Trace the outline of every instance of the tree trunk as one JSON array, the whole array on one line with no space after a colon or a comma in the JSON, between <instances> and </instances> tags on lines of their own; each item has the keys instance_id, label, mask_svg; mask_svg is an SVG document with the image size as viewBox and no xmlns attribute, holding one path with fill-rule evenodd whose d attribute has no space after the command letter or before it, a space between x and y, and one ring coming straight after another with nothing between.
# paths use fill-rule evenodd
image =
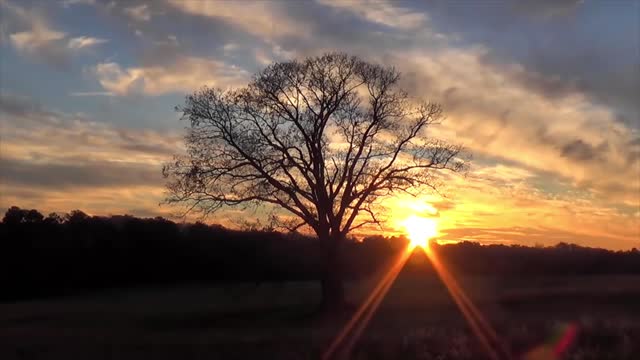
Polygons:
<instances>
[{"instance_id":1,"label":"tree trunk","mask_svg":"<svg viewBox=\"0 0 640 360\"><path fill-rule=\"evenodd\" d=\"M340 243L339 239L330 238L325 241L325 253L323 277L321 282L322 292L322 301L321 305L323 312L330 313L341 312L345 306L345 295L343 281L343 275L339 252Z\"/></svg>"},{"instance_id":2,"label":"tree trunk","mask_svg":"<svg viewBox=\"0 0 640 360\"><path fill-rule=\"evenodd\" d=\"M322 281L322 309L326 312L332 312L341 310L345 304L345 295L344 291L343 280L338 271L334 270L326 269Z\"/></svg>"}]
</instances>

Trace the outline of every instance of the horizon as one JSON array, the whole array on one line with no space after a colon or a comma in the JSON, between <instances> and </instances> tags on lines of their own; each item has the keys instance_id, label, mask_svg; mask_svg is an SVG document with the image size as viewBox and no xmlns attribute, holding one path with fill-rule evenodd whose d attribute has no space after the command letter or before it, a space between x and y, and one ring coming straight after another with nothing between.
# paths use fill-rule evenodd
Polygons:
<instances>
[{"instance_id":1,"label":"horizon","mask_svg":"<svg viewBox=\"0 0 640 360\"><path fill-rule=\"evenodd\" d=\"M628 252L639 251L636 247L628 249L613 249L601 247L594 247L563 241L553 244L531 243L499 241L488 242L469 239L460 239L452 240L440 235L429 235L428 231L415 230L415 232L403 231L380 233L361 233L353 234L346 240L362 243L370 239L382 237L385 241L393 241L399 239L407 242L412 249L419 248L427 248L433 245L440 246L456 245L465 243L482 246L499 246L550 249L565 246L576 246L583 249L604 250L611 252L624 251ZM285 229L269 228L268 224L254 223L236 224L230 227L216 222L203 219L190 221L184 218L179 219L160 216L154 216L148 217L129 214L112 214L104 215L87 213L79 209L75 209L68 213L53 212L48 214L41 213L38 209L29 209L12 206L7 211L16 208L21 211L38 211L45 221L53 215L59 216L59 224L63 224L68 220L64 217L78 210L91 218L98 218L108 220L119 218L124 218L147 221L168 221L180 227L196 226L199 224L226 231L242 233L274 233L279 234L286 238L290 236L299 237L319 241L316 235L308 232L292 232ZM4 218L0 220L0 225L5 223ZM418 238L417 242L412 238Z\"/></svg>"},{"instance_id":2,"label":"horizon","mask_svg":"<svg viewBox=\"0 0 640 360\"><path fill-rule=\"evenodd\" d=\"M90 0L32 1L0 0L2 64L0 68L0 208L16 207L63 213L78 209L94 215L129 214L138 217L170 216L180 208L161 203L167 195L161 167L184 149L185 125L173 108L183 104L185 96L206 85L225 89L246 86L254 74L272 63L314 56L329 51L342 51L379 65L394 66L402 75L401 85L414 97L442 103L446 121L429 129L429 134L464 146L473 157L467 174L446 175L442 194L427 194L415 199L400 195L386 200L381 212L389 214L388 224L376 232L383 236L407 233L402 223L412 215L434 222L435 239L530 246L563 243L614 250L628 250L640 246L640 107L636 98L640 90L640 50L639 1L601 3L587 1L496 3L346 2L319 0L302 4L278 2L204 3L202 9L187 0L107 2ZM206 220L231 228L238 217L265 220L268 211L225 208Z\"/></svg>"}]
</instances>

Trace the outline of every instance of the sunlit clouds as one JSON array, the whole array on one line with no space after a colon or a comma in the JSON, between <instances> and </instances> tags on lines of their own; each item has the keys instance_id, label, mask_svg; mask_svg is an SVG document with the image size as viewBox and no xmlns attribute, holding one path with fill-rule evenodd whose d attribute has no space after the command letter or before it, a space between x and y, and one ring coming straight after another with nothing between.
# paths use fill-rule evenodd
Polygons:
<instances>
[{"instance_id":1,"label":"sunlit clouds","mask_svg":"<svg viewBox=\"0 0 640 360\"><path fill-rule=\"evenodd\" d=\"M474 158L466 174L439 174L440 192L426 191L419 198L400 196L382 200L377 205L385 224L358 230L357 237L372 233L391 235L407 233L402 222L409 218L424 219L438 227L431 241L465 241L548 246L562 241L624 250L640 244L640 125L634 95L640 91L637 48L620 45L621 34L627 34L629 44L638 44L637 18L628 17L638 6L579 3L520 5L503 2L482 6L462 3L433 5L415 2L318 0L301 5L295 2L145 1L110 2L70 1L26 4L10 0L0 0L3 23L0 33L2 53L0 105L0 206L34 207L46 212L79 209L96 214L128 212L139 216L170 215L175 209L160 205L164 192L161 165L183 150L184 125L173 107L182 103L185 95L205 85L227 89L245 85L254 73L269 63L331 51L344 51L371 61L392 65L402 72L402 83L412 97L442 103L447 120L428 129L427 135L463 145ZM207 221L227 224L243 210L227 209ZM609 32L593 38L605 21ZM488 12L488 20L474 14Z\"/></svg>"},{"instance_id":2,"label":"sunlit clouds","mask_svg":"<svg viewBox=\"0 0 640 360\"><path fill-rule=\"evenodd\" d=\"M138 211L149 214L170 212L157 206L163 197L162 178L159 170L163 161L182 148L180 134L174 133L120 128L104 123L91 121L82 114L70 114L40 110L28 99L4 96L2 100L3 109L1 125L3 135L0 179L2 192L2 207L15 204L52 211L58 211L78 208L95 213L116 213Z\"/></svg>"},{"instance_id":3,"label":"sunlit clouds","mask_svg":"<svg viewBox=\"0 0 640 360\"><path fill-rule=\"evenodd\" d=\"M240 86L248 81L250 76L246 71L236 66L225 64L221 62L193 57L180 57L175 63L169 66L153 66L137 68L122 68L119 64L111 62L97 64L94 70L100 84L109 92L120 95L142 94L157 95L175 92L187 92L205 85L213 87L227 88L234 86Z\"/></svg>"},{"instance_id":4,"label":"sunlit clouds","mask_svg":"<svg viewBox=\"0 0 640 360\"><path fill-rule=\"evenodd\" d=\"M82 36L70 39L67 46L71 49L79 49L86 48L94 46L108 42L108 40L85 36Z\"/></svg>"},{"instance_id":5,"label":"sunlit clouds","mask_svg":"<svg viewBox=\"0 0 640 360\"><path fill-rule=\"evenodd\" d=\"M214 1L206 2L195 0L168 0L167 4L179 11L198 17L207 17L220 20L230 26L235 27L259 37L273 38L285 36L306 37L309 33L307 24L287 15L287 7L292 3L267 1L245 2L241 3L235 2L226 2L222 4Z\"/></svg>"},{"instance_id":6,"label":"sunlit clouds","mask_svg":"<svg viewBox=\"0 0 640 360\"><path fill-rule=\"evenodd\" d=\"M344 11L352 13L371 22L387 26L393 28L399 28L405 30L418 29L426 22L427 18L426 14L414 12L412 10L387 1L370 1L364 0L360 1L354 0L317 0L320 4L334 8L337 12Z\"/></svg>"}]
</instances>

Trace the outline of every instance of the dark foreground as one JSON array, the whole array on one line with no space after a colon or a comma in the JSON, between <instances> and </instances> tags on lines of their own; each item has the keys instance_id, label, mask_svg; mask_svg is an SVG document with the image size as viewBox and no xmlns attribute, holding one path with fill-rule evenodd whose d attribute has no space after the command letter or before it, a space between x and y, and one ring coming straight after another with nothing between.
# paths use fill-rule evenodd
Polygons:
<instances>
[{"instance_id":1,"label":"dark foreground","mask_svg":"<svg viewBox=\"0 0 640 360\"><path fill-rule=\"evenodd\" d=\"M0 359L314 359L318 358L346 319L322 320L313 313L320 289L312 282L279 284L240 284L210 287L196 285L166 288L106 291L89 295L5 304L0 304ZM576 331L575 339L568 346L562 359L640 359L640 276L583 276L521 279L498 279L494 277L460 277L461 284L517 359L552 359L553 348L569 328ZM393 285L380 308L355 346L351 357L357 359L481 359L485 356L461 314L433 273L411 273L404 272ZM352 300L361 299L371 284L351 284L349 291Z\"/></svg>"}]
</instances>

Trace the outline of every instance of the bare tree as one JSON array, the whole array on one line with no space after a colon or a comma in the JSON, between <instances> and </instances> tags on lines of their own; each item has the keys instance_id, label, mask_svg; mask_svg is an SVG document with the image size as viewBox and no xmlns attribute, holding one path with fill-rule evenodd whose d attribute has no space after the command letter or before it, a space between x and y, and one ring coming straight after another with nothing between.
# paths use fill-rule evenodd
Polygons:
<instances>
[{"instance_id":1,"label":"bare tree","mask_svg":"<svg viewBox=\"0 0 640 360\"><path fill-rule=\"evenodd\" d=\"M207 215L225 206L248 206L267 205L288 211L291 231L306 225L313 230L323 245L325 268L322 284L324 308L331 309L343 303L344 295L339 256L340 245L351 230L379 222L374 205L375 201L398 191L415 195L426 188L436 189L438 183L434 171L443 169L461 171L466 163L460 158L461 148L441 141L425 138L425 128L442 120L442 109L438 104L413 102L399 86L400 73L393 68L370 63L341 53L331 53L302 60L275 63L255 75L247 87L226 91L204 88L187 97L185 105L177 108L191 124L186 138L187 154L164 166L163 173L168 179L168 203L186 203L188 211L195 211Z\"/></svg>"}]
</instances>

